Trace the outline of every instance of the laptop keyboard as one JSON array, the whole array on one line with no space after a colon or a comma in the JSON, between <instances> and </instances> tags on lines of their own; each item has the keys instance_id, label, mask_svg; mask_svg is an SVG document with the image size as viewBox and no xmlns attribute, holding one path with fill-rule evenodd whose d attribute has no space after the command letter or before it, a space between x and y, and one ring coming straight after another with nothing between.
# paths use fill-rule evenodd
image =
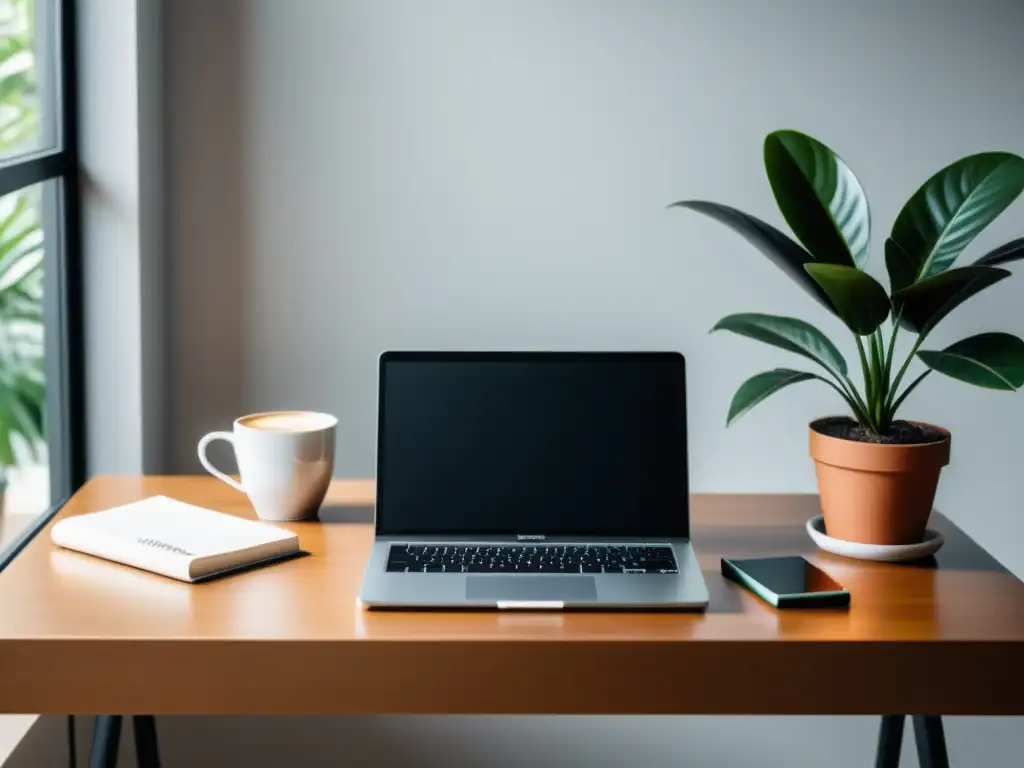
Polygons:
<instances>
[{"instance_id":1,"label":"laptop keyboard","mask_svg":"<svg viewBox=\"0 0 1024 768\"><path fill-rule=\"evenodd\" d=\"M395 544L391 546L387 564L387 572L490 573L551 573L574 574L584 573L671 574L679 572L671 547L661 546L569 545L507 545L487 546Z\"/></svg>"}]
</instances>

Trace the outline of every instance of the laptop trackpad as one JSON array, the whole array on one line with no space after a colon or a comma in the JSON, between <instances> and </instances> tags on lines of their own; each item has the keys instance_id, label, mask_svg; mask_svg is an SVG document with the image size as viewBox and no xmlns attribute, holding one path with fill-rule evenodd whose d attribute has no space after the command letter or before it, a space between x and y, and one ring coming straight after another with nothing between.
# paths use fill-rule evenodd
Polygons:
<instances>
[{"instance_id":1,"label":"laptop trackpad","mask_svg":"<svg viewBox=\"0 0 1024 768\"><path fill-rule=\"evenodd\" d=\"M530 575L514 576L467 576L466 598L472 600L523 601L550 601L579 602L596 600L596 587L594 578L590 576L578 576L560 575L547 577Z\"/></svg>"}]
</instances>

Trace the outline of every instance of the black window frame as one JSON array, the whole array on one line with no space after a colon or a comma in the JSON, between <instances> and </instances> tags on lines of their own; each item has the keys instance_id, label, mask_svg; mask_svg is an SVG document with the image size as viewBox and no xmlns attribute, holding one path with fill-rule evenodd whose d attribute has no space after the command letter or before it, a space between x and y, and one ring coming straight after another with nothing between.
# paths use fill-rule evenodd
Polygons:
<instances>
[{"instance_id":1,"label":"black window frame","mask_svg":"<svg viewBox=\"0 0 1024 768\"><path fill-rule=\"evenodd\" d=\"M44 239L44 339L46 383L46 437L49 460L51 507L7 547L0 549L1 569L86 480L82 257L81 194L79 152L76 23L76 0L37 0L36 7L38 37L37 56L49 58L42 65L50 70L49 82L54 90L52 128L56 128L53 147L11 157L0 162L0 197L43 182L52 181L43 188L42 220Z\"/></svg>"}]
</instances>

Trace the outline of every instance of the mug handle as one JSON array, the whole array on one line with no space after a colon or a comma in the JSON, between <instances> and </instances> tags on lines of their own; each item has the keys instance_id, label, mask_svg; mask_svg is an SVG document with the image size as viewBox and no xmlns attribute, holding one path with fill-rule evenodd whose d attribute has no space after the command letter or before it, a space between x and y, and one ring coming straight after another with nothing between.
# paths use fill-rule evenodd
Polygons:
<instances>
[{"instance_id":1,"label":"mug handle","mask_svg":"<svg viewBox=\"0 0 1024 768\"><path fill-rule=\"evenodd\" d=\"M229 432L215 431L207 434L202 437L199 442L197 448L198 457L203 467L211 474L240 492L245 492L243 486L233 478L215 468L209 460L206 454L207 446L212 442L219 440L223 440L231 444L233 451L235 447L233 434Z\"/></svg>"}]
</instances>

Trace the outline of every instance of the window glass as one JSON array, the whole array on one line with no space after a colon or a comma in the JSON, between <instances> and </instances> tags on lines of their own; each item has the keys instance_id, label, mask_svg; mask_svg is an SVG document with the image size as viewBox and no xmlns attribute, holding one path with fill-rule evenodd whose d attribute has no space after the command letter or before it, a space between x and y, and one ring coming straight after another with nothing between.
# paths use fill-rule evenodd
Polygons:
<instances>
[{"instance_id":1,"label":"window glass","mask_svg":"<svg viewBox=\"0 0 1024 768\"><path fill-rule=\"evenodd\" d=\"M43 321L44 263L43 193L50 181L0 197L0 485L3 497L0 519L0 540L7 541L49 505L49 474L46 438L45 338Z\"/></svg>"},{"instance_id":2,"label":"window glass","mask_svg":"<svg viewBox=\"0 0 1024 768\"><path fill-rule=\"evenodd\" d=\"M56 63L52 41L54 29L53 3L46 0L0 0L0 161L20 155L54 147L56 136L53 103Z\"/></svg>"}]
</instances>

